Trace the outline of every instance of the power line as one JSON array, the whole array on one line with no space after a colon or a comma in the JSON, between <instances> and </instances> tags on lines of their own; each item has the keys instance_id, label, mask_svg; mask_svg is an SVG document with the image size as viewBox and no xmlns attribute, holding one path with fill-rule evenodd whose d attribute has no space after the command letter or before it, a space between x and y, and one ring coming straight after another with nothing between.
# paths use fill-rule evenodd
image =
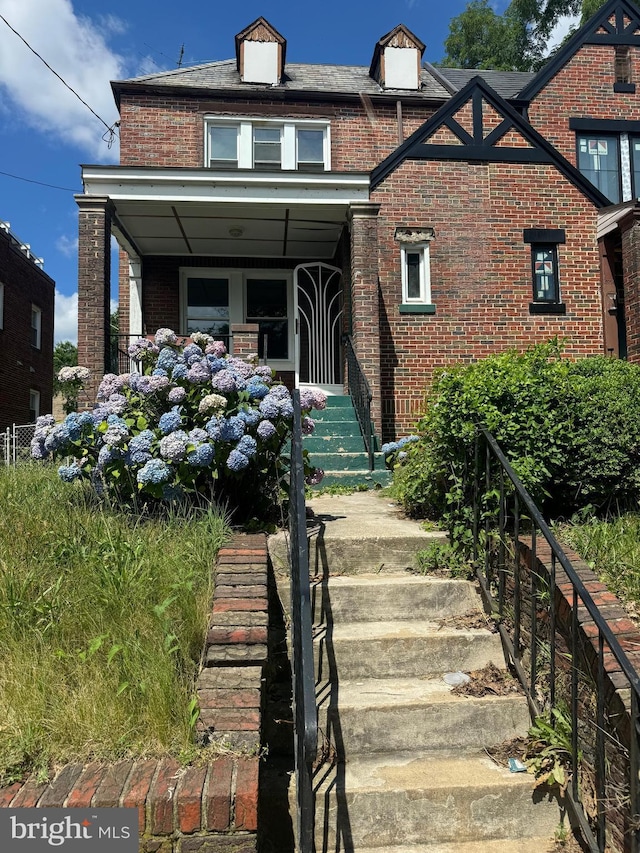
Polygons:
<instances>
[{"instance_id":1,"label":"power line","mask_svg":"<svg viewBox=\"0 0 640 853\"><path fill-rule=\"evenodd\" d=\"M76 193L79 190L75 189L54 185L16 175L2 171L0 171L0 175L6 176L14 179L50 188Z\"/></svg>"},{"instance_id":2,"label":"power line","mask_svg":"<svg viewBox=\"0 0 640 853\"><path fill-rule=\"evenodd\" d=\"M0 14L0 18L9 28L27 47L63 84L70 91L78 98L81 102L107 129L110 135L108 140L109 146L112 144L113 136L116 136L114 128L120 125L118 121L110 127L90 106L48 63L26 40L20 33L11 26L4 16Z\"/></svg>"}]
</instances>

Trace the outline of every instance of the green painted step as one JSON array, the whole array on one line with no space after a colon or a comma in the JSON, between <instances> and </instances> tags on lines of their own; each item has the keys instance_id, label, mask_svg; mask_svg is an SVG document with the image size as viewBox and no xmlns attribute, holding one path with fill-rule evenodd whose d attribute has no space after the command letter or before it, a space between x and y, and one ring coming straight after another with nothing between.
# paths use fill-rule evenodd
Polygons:
<instances>
[{"instance_id":1,"label":"green painted step","mask_svg":"<svg viewBox=\"0 0 640 853\"><path fill-rule=\"evenodd\" d=\"M317 491L333 486L338 486L347 489L362 489L360 488L372 489L378 487L387 487L391 482L391 472L387 470L373 470L375 471L345 472L325 472L325 476L319 485L310 487L312 490Z\"/></svg>"},{"instance_id":2,"label":"green painted step","mask_svg":"<svg viewBox=\"0 0 640 853\"><path fill-rule=\"evenodd\" d=\"M329 395L326 399L326 409L343 408L352 408L352 400L349 394L344 395Z\"/></svg>"},{"instance_id":3,"label":"green painted step","mask_svg":"<svg viewBox=\"0 0 640 853\"><path fill-rule=\"evenodd\" d=\"M316 431L313 435L304 438L304 448L314 454L328 452L362 452L363 448L363 440L360 434L353 436L345 436L327 435L320 434Z\"/></svg>"},{"instance_id":4,"label":"green painted step","mask_svg":"<svg viewBox=\"0 0 640 853\"><path fill-rule=\"evenodd\" d=\"M318 411L312 409L311 416L315 422L324 423L333 423L337 422L354 423L358 423L357 417L354 410L343 407L328 409Z\"/></svg>"},{"instance_id":5,"label":"green painted step","mask_svg":"<svg viewBox=\"0 0 640 853\"><path fill-rule=\"evenodd\" d=\"M312 462L314 466L319 467L326 471L351 471L368 470L368 454L361 449L359 452L334 452L314 453L312 456ZM377 453L374 456L374 468L378 470L384 470L385 467L383 454Z\"/></svg>"},{"instance_id":6,"label":"green painted step","mask_svg":"<svg viewBox=\"0 0 640 853\"><path fill-rule=\"evenodd\" d=\"M318 422L314 417L315 426L314 435L329 436L341 436L358 437L362 443L363 440L361 434L360 428L357 421L351 422L352 421Z\"/></svg>"}]
</instances>

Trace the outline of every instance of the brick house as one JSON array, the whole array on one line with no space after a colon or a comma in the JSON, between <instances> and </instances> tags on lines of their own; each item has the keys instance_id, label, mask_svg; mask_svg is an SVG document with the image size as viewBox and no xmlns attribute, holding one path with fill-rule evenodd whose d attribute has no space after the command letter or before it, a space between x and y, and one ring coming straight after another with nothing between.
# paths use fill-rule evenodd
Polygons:
<instances>
[{"instance_id":1,"label":"brick house","mask_svg":"<svg viewBox=\"0 0 640 853\"><path fill-rule=\"evenodd\" d=\"M34 421L39 414L51 413L53 382L54 303L55 283L42 269L42 261L33 255L28 245L21 242L11 231L8 223L0 222L0 430L12 424L26 424Z\"/></svg>"},{"instance_id":2,"label":"brick house","mask_svg":"<svg viewBox=\"0 0 640 853\"><path fill-rule=\"evenodd\" d=\"M373 422L383 441L406 432L413 423L435 369L512 346L522 347L559 336L571 357L603 353L640 360L640 96L640 10L626 0L609 0L538 74L435 68L426 61L424 43L401 24L373 45L370 67L286 63L286 39L261 17L235 37L235 58L112 83L121 118L121 165L83 167L84 194L79 197L79 359L98 373L108 366L109 242L113 233L121 248L120 289L121 331L133 338L167 325L185 335L198 328L229 338L235 352L258 350L288 383L319 385L338 393L348 390L344 373L345 335L349 335L373 395Z\"/></svg>"}]
</instances>

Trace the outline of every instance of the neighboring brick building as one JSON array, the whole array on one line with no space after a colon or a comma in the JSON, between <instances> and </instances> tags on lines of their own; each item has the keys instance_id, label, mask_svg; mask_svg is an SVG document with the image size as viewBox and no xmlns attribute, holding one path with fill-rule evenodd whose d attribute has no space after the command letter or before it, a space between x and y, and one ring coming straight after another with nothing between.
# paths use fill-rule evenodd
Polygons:
<instances>
[{"instance_id":1,"label":"neighboring brick building","mask_svg":"<svg viewBox=\"0 0 640 853\"><path fill-rule=\"evenodd\" d=\"M53 351L55 282L42 270L42 261L32 254L28 245L24 244L11 233L8 223L0 222L0 431L12 424L26 424L34 421L39 414L51 413L53 378Z\"/></svg>"},{"instance_id":2,"label":"neighboring brick building","mask_svg":"<svg viewBox=\"0 0 640 853\"><path fill-rule=\"evenodd\" d=\"M435 369L512 346L522 347L559 336L572 357L604 352L640 360L640 147L640 34L640 10L625 0L609 0L538 74L435 68L423 60L424 44L401 24L375 44L370 67L286 64L286 39L261 17L235 37L236 58L112 83L121 118L121 166L84 166L85 195L76 197L80 208L79 359L97 374L108 363L109 238L114 233L121 247L120 329L135 338L167 325L186 335L197 327L225 337L244 324L258 324L260 353L287 379L343 391L343 333L349 333L373 393L373 415L378 434L386 440L411 428Z\"/></svg>"}]
</instances>

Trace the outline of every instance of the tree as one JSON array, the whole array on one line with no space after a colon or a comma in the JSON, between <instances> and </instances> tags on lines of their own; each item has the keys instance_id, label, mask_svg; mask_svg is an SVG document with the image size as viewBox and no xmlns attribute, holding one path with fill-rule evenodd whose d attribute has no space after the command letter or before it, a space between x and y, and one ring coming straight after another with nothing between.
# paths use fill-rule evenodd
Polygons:
<instances>
[{"instance_id":1,"label":"tree","mask_svg":"<svg viewBox=\"0 0 640 853\"><path fill-rule=\"evenodd\" d=\"M77 347L69 341L63 341L55 345L53 356L53 369L54 373L53 380L53 386L54 394L60 394L62 389L58 378L58 374L63 367L70 367L77 366L78 362L78 352Z\"/></svg>"},{"instance_id":2,"label":"tree","mask_svg":"<svg viewBox=\"0 0 640 853\"><path fill-rule=\"evenodd\" d=\"M548 57L548 41L550 33L561 18L567 15L581 14L582 24L603 4L603 0L512 0L503 15L497 15L486 0L472 0L460 15L452 19L445 45L446 54L441 64L448 67L525 71L535 71L543 65Z\"/></svg>"}]
</instances>

